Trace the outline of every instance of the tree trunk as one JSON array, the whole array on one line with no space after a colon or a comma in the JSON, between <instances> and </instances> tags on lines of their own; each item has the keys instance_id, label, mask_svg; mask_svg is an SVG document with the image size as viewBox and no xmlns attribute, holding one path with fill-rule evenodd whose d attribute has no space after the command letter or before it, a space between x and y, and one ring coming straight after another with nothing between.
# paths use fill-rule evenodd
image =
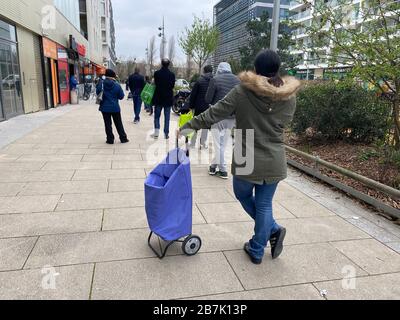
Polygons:
<instances>
[{"instance_id":1,"label":"tree trunk","mask_svg":"<svg viewBox=\"0 0 400 320\"><path fill-rule=\"evenodd\" d=\"M199 65L199 70L198 74L201 75L202 71L202 68L203 62L200 58Z\"/></svg>"},{"instance_id":2,"label":"tree trunk","mask_svg":"<svg viewBox=\"0 0 400 320\"><path fill-rule=\"evenodd\" d=\"M400 150L400 104L399 97L396 97L394 102L393 105L393 114L395 129L394 135L395 147L398 150Z\"/></svg>"},{"instance_id":3,"label":"tree trunk","mask_svg":"<svg viewBox=\"0 0 400 320\"><path fill-rule=\"evenodd\" d=\"M400 79L395 79L394 83L395 85L395 94L393 102L393 112L395 128L395 138L394 136L395 144L395 148L400 151Z\"/></svg>"}]
</instances>

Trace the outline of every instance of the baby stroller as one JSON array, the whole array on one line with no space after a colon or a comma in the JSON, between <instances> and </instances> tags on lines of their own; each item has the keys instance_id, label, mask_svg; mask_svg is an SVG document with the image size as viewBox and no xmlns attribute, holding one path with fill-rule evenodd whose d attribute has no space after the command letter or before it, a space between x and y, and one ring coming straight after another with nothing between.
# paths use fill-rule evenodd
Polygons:
<instances>
[{"instance_id":1,"label":"baby stroller","mask_svg":"<svg viewBox=\"0 0 400 320\"><path fill-rule=\"evenodd\" d=\"M177 148L169 153L166 159L151 172L145 182L145 194L146 212L148 221L151 231L148 241L149 246L159 259L163 259L166 255L169 248L176 242L182 243L182 247L183 253L189 256L194 256L200 251L202 244L201 238L192 234L193 196L189 152L179 148L179 142L177 138ZM151 242L154 235L160 239L159 251L154 248ZM162 241L166 244L164 249L162 246ZM188 145L188 138L186 142Z\"/></svg>"}]
</instances>

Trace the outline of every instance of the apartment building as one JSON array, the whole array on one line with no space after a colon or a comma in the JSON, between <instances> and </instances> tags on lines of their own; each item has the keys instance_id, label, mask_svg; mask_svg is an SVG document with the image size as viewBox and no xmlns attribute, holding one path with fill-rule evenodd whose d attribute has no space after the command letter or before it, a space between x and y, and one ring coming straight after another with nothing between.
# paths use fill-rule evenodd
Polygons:
<instances>
[{"instance_id":1,"label":"apartment building","mask_svg":"<svg viewBox=\"0 0 400 320\"><path fill-rule=\"evenodd\" d=\"M214 24L220 32L220 40L214 59L215 64L232 59L240 59L240 48L247 44L247 32L246 27L248 22L261 16L266 11L272 19L273 13L274 0L222 0L214 6ZM282 19L287 18L289 14L289 0L281 0L281 10L280 14Z\"/></svg>"},{"instance_id":2,"label":"apartment building","mask_svg":"<svg viewBox=\"0 0 400 320\"><path fill-rule=\"evenodd\" d=\"M291 52L299 57L300 62L297 68L297 77L301 79L306 79L310 80L317 79L324 79L334 77L339 78L346 74L349 70L349 66L344 64L339 64L333 67L329 66L327 60L330 50L330 44L328 40L326 44L316 52L313 44L307 31L307 27L310 27L313 23L317 23L318 17L314 10L315 4L320 4L335 7L339 5L338 0L310 0L306 3L302 0L291 0L289 7L293 21L300 24L299 28L293 31L293 36L296 41L296 45ZM347 9L350 24L357 24L360 18L360 8L366 0L353 0L352 6Z\"/></svg>"},{"instance_id":3,"label":"apartment building","mask_svg":"<svg viewBox=\"0 0 400 320\"><path fill-rule=\"evenodd\" d=\"M111 0L80 0L81 13L80 16L82 33L89 41L93 54L98 54L97 58L101 61L101 65L106 68L114 69L116 66L115 39L115 30L113 14L113 8Z\"/></svg>"}]
</instances>

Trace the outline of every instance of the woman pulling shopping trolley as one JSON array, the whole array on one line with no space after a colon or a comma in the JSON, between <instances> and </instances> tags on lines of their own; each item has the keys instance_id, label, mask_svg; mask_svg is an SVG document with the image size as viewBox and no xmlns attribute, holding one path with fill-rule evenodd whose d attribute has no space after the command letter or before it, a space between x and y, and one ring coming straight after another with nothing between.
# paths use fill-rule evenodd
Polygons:
<instances>
[{"instance_id":1,"label":"woman pulling shopping trolley","mask_svg":"<svg viewBox=\"0 0 400 320\"><path fill-rule=\"evenodd\" d=\"M244 245L244 250L254 264L261 264L265 254L265 249L270 241L272 258L276 259L282 254L286 230L277 224L273 215L273 199L279 183L287 178L287 168L286 153L284 143L284 129L292 121L296 107L296 95L301 86L300 82L294 78L290 77L280 78L279 73L281 62L279 57L274 51L266 50L259 53L255 62L255 72L245 72L240 75L241 84L237 86L222 100L208 110L185 125L179 131L178 135L186 135L195 130L206 129L223 120L229 118L234 114L236 118L236 139L232 169L234 177L234 192L244 209L255 222L255 233L251 240Z\"/></svg>"}]
</instances>

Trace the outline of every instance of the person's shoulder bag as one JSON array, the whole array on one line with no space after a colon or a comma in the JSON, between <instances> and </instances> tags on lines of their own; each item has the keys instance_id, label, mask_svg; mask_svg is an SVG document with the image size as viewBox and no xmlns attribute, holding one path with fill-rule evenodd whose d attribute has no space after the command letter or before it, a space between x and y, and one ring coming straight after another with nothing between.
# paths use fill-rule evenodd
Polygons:
<instances>
[{"instance_id":1,"label":"person's shoulder bag","mask_svg":"<svg viewBox=\"0 0 400 320\"><path fill-rule=\"evenodd\" d=\"M104 93L104 82L102 82L102 88L100 92L97 96L96 100L96 104L100 105L103 101Z\"/></svg>"}]
</instances>

